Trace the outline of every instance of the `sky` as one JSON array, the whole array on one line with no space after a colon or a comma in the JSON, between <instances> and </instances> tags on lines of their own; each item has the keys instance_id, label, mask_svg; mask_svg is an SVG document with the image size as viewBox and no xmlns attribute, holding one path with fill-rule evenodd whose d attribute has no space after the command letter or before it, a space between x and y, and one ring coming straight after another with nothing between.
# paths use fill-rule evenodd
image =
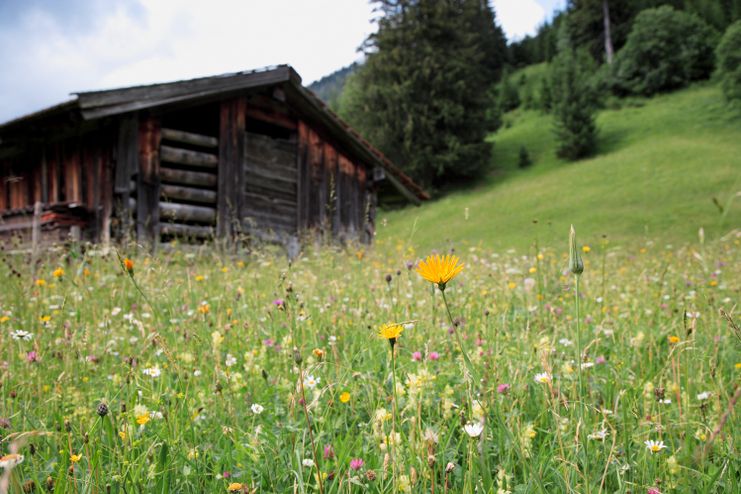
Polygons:
<instances>
[{"instance_id":1,"label":"sky","mask_svg":"<svg viewBox=\"0 0 741 494\"><path fill-rule=\"evenodd\" d=\"M0 123L69 99L72 92L178 80L288 63L293 66L308 84L361 58L358 47L375 29L373 7L365 0L0 0ZM563 8L566 0L491 0L499 22L510 41L530 34L557 9Z\"/></svg>"}]
</instances>

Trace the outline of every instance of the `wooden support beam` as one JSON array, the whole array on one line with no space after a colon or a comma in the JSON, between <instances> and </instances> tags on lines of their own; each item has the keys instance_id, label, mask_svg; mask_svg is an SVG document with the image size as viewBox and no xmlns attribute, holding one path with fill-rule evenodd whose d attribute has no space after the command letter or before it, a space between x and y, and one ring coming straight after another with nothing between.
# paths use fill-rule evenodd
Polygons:
<instances>
[{"instance_id":1,"label":"wooden support beam","mask_svg":"<svg viewBox=\"0 0 741 494\"><path fill-rule=\"evenodd\" d=\"M210 207L189 205L175 203L159 202L160 212L161 221L178 221L202 223L213 224L216 220L216 209Z\"/></svg>"},{"instance_id":2,"label":"wooden support beam","mask_svg":"<svg viewBox=\"0 0 741 494\"><path fill-rule=\"evenodd\" d=\"M247 116L248 118L265 122L291 130L294 130L298 127L295 119L283 113L269 111L250 106L247 110Z\"/></svg>"},{"instance_id":3,"label":"wooden support beam","mask_svg":"<svg viewBox=\"0 0 741 494\"><path fill-rule=\"evenodd\" d=\"M234 226L238 225L242 216L244 187L246 114L247 106L245 97L241 96L221 102L218 171L218 205L217 236L221 238L230 238L236 233Z\"/></svg>"},{"instance_id":4,"label":"wooden support beam","mask_svg":"<svg viewBox=\"0 0 741 494\"><path fill-rule=\"evenodd\" d=\"M163 128L161 131L162 140L183 143L197 146L211 148L218 148L218 139L215 137L207 136L178 130Z\"/></svg>"},{"instance_id":5,"label":"wooden support beam","mask_svg":"<svg viewBox=\"0 0 741 494\"><path fill-rule=\"evenodd\" d=\"M182 200L192 202L211 204L215 204L217 199L216 191L197 188L172 185L162 185L161 190L160 197L169 200Z\"/></svg>"},{"instance_id":6,"label":"wooden support beam","mask_svg":"<svg viewBox=\"0 0 741 494\"><path fill-rule=\"evenodd\" d=\"M207 153L175 148L164 145L160 147L160 158L162 162L166 162L190 166L213 169L217 168L218 163L218 159L215 155Z\"/></svg>"},{"instance_id":7,"label":"wooden support beam","mask_svg":"<svg viewBox=\"0 0 741 494\"><path fill-rule=\"evenodd\" d=\"M139 172L137 176L137 237L140 242L148 242L153 248L157 245L159 238L159 231L160 213L159 208L160 186L159 170L160 124L159 120L152 116L144 116L140 122L139 129Z\"/></svg>"},{"instance_id":8,"label":"wooden support beam","mask_svg":"<svg viewBox=\"0 0 741 494\"><path fill-rule=\"evenodd\" d=\"M177 184L200 186L207 187L213 187L217 185L217 177L215 174L180 170L162 166L160 170L160 176L162 181Z\"/></svg>"}]
</instances>

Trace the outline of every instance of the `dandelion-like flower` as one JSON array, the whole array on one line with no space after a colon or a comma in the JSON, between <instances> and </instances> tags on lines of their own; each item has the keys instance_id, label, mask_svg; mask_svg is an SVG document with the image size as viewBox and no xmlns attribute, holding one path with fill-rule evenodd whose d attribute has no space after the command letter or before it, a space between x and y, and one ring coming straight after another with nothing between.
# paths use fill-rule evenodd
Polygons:
<instances>
[{"instance_id":1,"label":"dandelion-like flower","mask_svg":"<svg viewBox=\"0 0 741 494\"><path fill-rule=\"evenodd\" d=\"M480 422L470 423L470 422L463 426L464 430L468 435L469 437L474 438L480 436L483 431L484 425Z\"/></svg>"},{"instance_id":2,"label":"dandelion-like flower","mask_svg":"<svg viewBox=\"0 0 741 494\"><path fill-rule=\"evenodd\" d=\"M403 325L395 323L386 323L381 326L378 330L379 337L383 338L388 340L392 347L393 347L397 340L400 336L404 329Z\"/></svg>"},{"instance_id":3,"label":"dandelion-like flower","mask_svg":"<svg viewBox=\"0 0 741 494\"><path fill-rule=\"evenodd\" d=\"M464 264L459 264L459 258L454 255L447 255L445 256L436 255L432 256L428 256L425 260L420 262L417 267L417 273L429 282L437 284L440 290L444 291L447 283L463 270Z\"/></svg>"},{"instance_id":4,"label":"dandelion-like flower","mask_svg":"<svg viewBox=\"0 0 741 494\"><path fill-rule=\"evenodd\" d=\"M551 382L552 380L552 376L547 372L543 372L535 375L534 378L535 382L541 384L546 384Z\"/></svg>"},{"instance_id":5,"label":"dandelion-like flower","mask_svg":"<svg viewBox=\"0 0 741 494\"><path fill-rule=\"evenodd\" d=\"M659 441L647 440L643 443L645 444L647 449L653 454L661 452L662 450L666 448L666 446L663 441Z\"/></svg>"},{"instance_id":6,"label":"dandelion-like flower","mask_svg":"<svg viewBox=\"0 0 741 494\"><path fill-rule=\"evenodd\" d=\"M350 401L351 397L350 393L346 391L340 394L339 399L341 403L347 403Z\"/></svg>"},{"instance_id":7,"label":"dandelion-like flower","mask_svg":"<svg viewBox=\"0 0 741 494\"><path fill-rule=\"evenodd\" d=\"M237 492L242 490L243 489L243 485L242 484L237 482L232 482L234 483L230 483L227 487L227 491L230 492Z\"/></svg>"},{"instance_id":8,"label":"dandelion-like flower","mask_svg":"<svg viewBox=\"0 0 741 494\"><path fill-rule=\"evenodd\" d=\"M82 455L80 454L70 454L70 461L73 463L77 463L82 459Z\"/></svg>"},{"instance_id":9,"label":"dandelion-like flower","mask_svg":"<svg viewBox=\"0 0 741 494\"><path fill-rule=\"evenodd\" d=\"M125 269L128 273L133 274L134 268L134 261L128 258L123 259L123 265Z\"/></svg>"}]
</instances>

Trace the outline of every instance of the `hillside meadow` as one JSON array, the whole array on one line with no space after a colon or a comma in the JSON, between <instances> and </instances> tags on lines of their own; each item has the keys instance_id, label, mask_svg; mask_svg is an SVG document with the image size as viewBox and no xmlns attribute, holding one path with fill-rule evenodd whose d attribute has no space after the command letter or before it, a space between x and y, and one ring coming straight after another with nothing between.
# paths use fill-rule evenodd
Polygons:
<instances>
[{"instance_id":1,"label":"hillside meadow","mask_svg":"<svg viewBox=\"0 0 741 494\"><path fill-rule=\"evenodd\" d=\"M707 238L720 238L741 223L741 110L726 103L717 84L710 82L649 99L609 100L613 108L600 111L597 118L599 132L597 152L593 157L575 162L567 162L556 158L552 117L537 110L519 109L505 115L503 127L489 138L493 145L492 172L475 187L455 191L420 208L408 208L384 213L377 233L381 239L403 238L419 249L446 249L464 239L471 245L484 245L498 249L516 248L522 253L537 241L551 245L556 242L571 222L580 225L581 238L593 244L606 236L614 246L649 241L682 244L696 240L701 227ZM536 95L545 66L537 65L515 73L511 81L518 82L525 75L521 93ZM529 169L518 169L518 158L521 147L526 149L533 162Z\"/></svg>"},{"instance_id":2,"label":"hillside meadow","mask_svg":"<svg viewBox=\"0 0 741 494\"><path fill-rule=\"evenodd\" d=\"M33 272L25 256L3 253L0 307L0 492L108 493L143 492L256 492L389 493L393 492L590 493L726 493L739 491L739 419L733 408L741 393L737 305L741 279L738 235L680 246L638 240L615 247L608 241L579 245L585 272L577 279L568 269L568 229L555 242L542 242L531 254L498 252L487 245L454 245L463 267L441 289L418 274L427 253L403 241L383 239L373 247L308 249L290 264L280 253L227 254L210 247L166 250L153 257L132 248L119 251L71 248L51 251Z\"/></svg>"}]
</instances>

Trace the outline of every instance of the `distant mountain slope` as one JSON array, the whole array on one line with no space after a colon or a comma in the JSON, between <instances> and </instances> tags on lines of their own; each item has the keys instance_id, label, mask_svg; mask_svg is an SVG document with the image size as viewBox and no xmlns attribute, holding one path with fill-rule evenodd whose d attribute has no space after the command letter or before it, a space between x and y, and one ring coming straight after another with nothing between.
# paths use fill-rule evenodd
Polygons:
<instances>
[{"instance_id":1,"label":"distant mountain slope","mask_svg":"<svg viewBox=\"0 0 741 494\"><path fill-rule=\"evenodd\" d=\"M556 159L552 117L535 110L517 110L504 116L505 125L490 138L494 146L495 173L474 187L453 193L419 208L410 207L380 214L377 240L411 239L412 244L421 254L433 249L480 244L499 249L526 249L537 240L541 244L565 249L569 224L575 224L582 242L597 245L605 234L611 245L620 245L636 252L650 240L658 249L670 242L697 242L700 227L709 240L741 226L741 110L731 108L723 99L718 85L710 82L649 99L623 101L623 108L604 110L599 113L597 123L600 130L598 153L592 158L572 163ZM524 145L534 163L524 170L518 169L518 155Z\"/></svg>"},{"instance_id":2,"label":"distant mountain slope","mask_svg":"<svg viewBox=\"0 0 741 494\"><path fill-rule=\"evenodd\" d=\"M356 70L359 65L357 62L334 72L322 78L307 87L314 92L326 103L333 109L337 109L338 102L348 76L349 76Z\"/></svg>"}]
</instances>

